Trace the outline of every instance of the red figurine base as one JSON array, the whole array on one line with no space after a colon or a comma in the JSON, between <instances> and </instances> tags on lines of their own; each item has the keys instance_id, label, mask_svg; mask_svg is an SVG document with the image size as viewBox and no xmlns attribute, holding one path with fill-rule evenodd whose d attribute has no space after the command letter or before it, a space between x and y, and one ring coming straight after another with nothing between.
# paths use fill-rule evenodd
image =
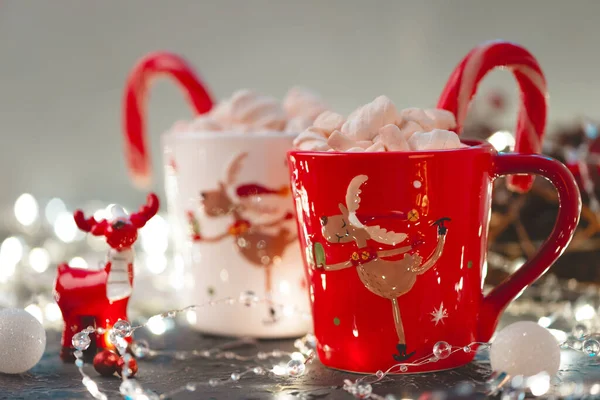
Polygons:
<instances>
[{"instance_id":1,"label":"red figurine base","mask_svg":"<svg viewBox=\"0 0 600 400\"><path fill-rule=\"evenodd\" d=\"M138 236L138 230L158 212L159 204L157 196L152 193L147 196L147 203L136 213L129 216L121 210L111 221L103 220L97 221L92 217L86 219L82 211L78 210L73 215L79 229L97 236L104 236L110 248L104 268L99 270L92 270L72 268L67 264L59 264L54 291L54 297L62 313L65 325L62 337L62 346L60 357L66 361L73 360L72 336L89 326L103 328L105 333L97 335L87 351L93 357L97 350L115 349L108 337L110 328L120 319L127 320L127 306L133 287L133 268L134 252L132 248Z\"/></svg>"}]
</instances>

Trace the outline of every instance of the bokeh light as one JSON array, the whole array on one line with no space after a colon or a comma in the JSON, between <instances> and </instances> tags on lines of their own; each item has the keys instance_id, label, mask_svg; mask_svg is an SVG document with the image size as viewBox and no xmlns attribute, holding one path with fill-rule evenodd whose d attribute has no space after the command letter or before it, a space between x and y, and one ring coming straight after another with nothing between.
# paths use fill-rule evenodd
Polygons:
<instances>
[{"instance_id":1,"label":"bokeh light","mask_svg":"<svg viewBox=\"0 0 600 400\"><path fill-rule=\"evenodd\" d=\"M88 264L86 260L81 257L73 257L69 262L69 266L73 268L80 269L86 269L88 268Z\"/></svg>"},{"instance_id":2,"label":"bokeh light","mask_svg":"<svg viewBox=\"0 0 600 400\"><path fill-rule=\"evenodd\" d=\"M15 237L7 237L2 243L0 247L0 258L1 260L15 265L20 262L23 256L24 249L23 245L19 239Z\"/></svg>"},{"instance_id":3,"label":"bokeh light","mask_svg":"<svg viewBox=\"0 0 600 400\"><path fill-rule=\"evenodd\" d=\"M151 254L153 255L148 254L145 258L145 265L149 272L153 274L159 274L165 271L167 267L168 262L167 257L163 254Z\"/></svg>"},{"instance_id":4,"label":"bokeh light","mask_svg":"<svg viewBox=\"0 0 600 400\"><path fill-rule=\"evenodd\" d=\"M497 131L487 139L490 144L498 151L502 151L506 149L513 150L515 145L515 139L512 133L507 131Z\"/></svg>"},{"instance_id":5,"label":"bokeh light","mask_svg":"<svg viewBox=\"0 0 600 400\"><path fill-rule=\"evenodd\" d=\"M60 198L52 198L47 204L45 208L45 216L47 221L53 226L56 220L60 213L68 211L65 204Z\"/></svg>"},{"instance_id":6,"label":"bokeh light","mask_svg":"<svg viewBox=\"0 0 600 400\"><path fill-rule=\"evenodd\" d=\"M144 227L140 229L140 237L142 249L149 254L164 254L168 248L169 238L169 226L165 219L161 215L156 215L148 221Z\"/></svg>"},{"instance_id":7,"label":"bokeh light","mask_svg":"<svg viewBox=\"0 0 600 400\"><path fill-rule=\"evenodd\" d=\"M44 311L45 317L46 319L51 322L55 322L61 320L62 318L61 310L60 309L56 303L52 302L53 303L49 303L44 307Z\"/></svg>"},{"instance_id":8,"label":"bokeh light","mask_svg":"<svg viewBox=\"0 0 600 400\"><path fill-rule=\"evenodd\" d=\"M28 259L30 267L35 271L39 273L43 273L48 269L50 262L50 255L48 251L44 248L35 247L29 252Z\"/></svg>"},{"instance_id":9,"label":"bokeh light","mask_svg":"<svg viewBox=\"0 0 600 400\"><path fill-rule=\"evenodd\" d=\"M41 308L36 304L31 304L26 307L25 308L24 310L29 313L36 318L39 322L43 324L44 320L43 314Z\"/></svg>"},{"instance_id":10,"label":"bokeh light","mask_svg":"<svg viewBox=\"0 0 600 400\"><path fill-rule=\"evenodd\" d=\"M33 224L37 219L39 214L38 204L36 200L30 193L25 193L19 196L14 205L14 213L16 218L18 222L24 226L29 226Z\"/></svg>"},{"instance_id":11,"label":"bokeh light","mask_svg":"<svg viewBox=\"0 0 600 400\"><path fill-rule=\"evenodd\" d=\"M163 318L159 316L154 316L148 320L146 325L151 332L156 335L161 335L165 333L167 327Z\"/></svg>"},{"instance_id":12,"label":"bokeh light","mask_svg":"<svg viewBox=\"0 0 600 400\"><path fill-rule=\"evenodd\" d=\"M76 224L71 213L65 211L60 213L56 218L54 225L54 231L57 237L62 241L66 243L70 243L74 241L77 237L78 229Z\"/></svg>"},{"instance_id":13,"label":"bokeh light","mask_svg":"<svg viewBox=\"0 0 600 400\"><path fill-rule=\"evenodd\" d=\"M596 314L594 307L589 304L583 304L575 309L575 319L578 321L582 321L592 319Z\"/></svg>"}]
</instances>

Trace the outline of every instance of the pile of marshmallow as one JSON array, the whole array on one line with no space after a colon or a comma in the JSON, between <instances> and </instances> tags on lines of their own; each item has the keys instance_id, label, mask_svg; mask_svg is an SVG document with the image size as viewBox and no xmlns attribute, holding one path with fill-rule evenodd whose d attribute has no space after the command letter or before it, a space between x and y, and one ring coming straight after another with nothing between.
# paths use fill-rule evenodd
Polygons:
<instances>
[{"instance_id":1,"label":"pile of marshmallow","mask_svg":"<svg viewBox=\"0 0 600 400\"><path fill-rule=\"evenodd\" d=\"M274 98L256 93L250 90L241 90L234 93L230 98L220 102L211 111L198 117L190 122L177 122L170 132L182 132L223 131L239 133L292 132L297 133L306 129L312 125L316 117L328 109L320 97L310 91L296 87L290 89L282 102Z\"/></svg>"},{"instance_id":2,"label":"pile of marshmallow","mask_svg":"<svg viewBox=\"0 0 600 400\"><path fill-rule=\"evenodd\" d=\"M449 111L438 109L426 109L412 108L404 109L398 112L395 106L387 96L380 96L373 101L357 109L346 118L330 111L325 111L316 118L312 126L307 129L294 140L294 147L300 150L319 151L366 152L437 150L464 147L461 143L457 134L450 130L456 128L456 121L454 115Z\"/></svg>"}]
</instances>

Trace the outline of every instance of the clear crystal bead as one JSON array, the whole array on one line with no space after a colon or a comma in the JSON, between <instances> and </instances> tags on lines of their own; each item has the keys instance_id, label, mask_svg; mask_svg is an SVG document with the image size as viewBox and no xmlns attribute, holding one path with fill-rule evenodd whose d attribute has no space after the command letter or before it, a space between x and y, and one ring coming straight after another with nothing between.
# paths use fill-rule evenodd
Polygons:
<instances>
[{"instance_id":1,"label":"clear crystal bead","mask_svg":"<svg viewBox=\"0 0 600 400\"><path fill-rule=\"evenodd\" d=\"M378 379L380 379L384 377L384 372L380 370L376 371L376 374L375 374Z\"/></svg>"},{"instance_id":2,"label":"clear crystal bead","mask_svg":"<svg viewBox=\"0 0 600 400\"><path fill-rule=\"evenodd\" d=\"M261 360L267 359L268 357L267 353L263 352L259 352L258 354L257 352L257 358Z\"/></svg>"},{"instance_id":3,"label":"clear crystal bead","mask_svg":"<svg viewBox=\"0 0 600 400\"><path fill-rule=\"evenodd\" d=\"M131 344L131 349L135 357L140 359L148 356L150 352L149 343L145 340L137 340Z\"/></svg>"},{"instance_id":4,"label":"clear crystal bead","mask_svg":"<svg viewBox=\"0 0 600 400\"><path fill-rule=\"evenodd\" d=\"M176 311L170 311L167 313L167 317L172 318L176 317L177 313Z\"/></svg>"},{"instance_id":5,"label":"clear crystal bead","mask_svg":"<svg viewBox=\"0 0 600 400\"><path fill-rule=\"evenodd\" d=\"M113 325L112 330L114 332L119 336L124 338L130 336L132 332L131 324L128 321L124 320L119 320Z\"/></svg>"},{"instance_id":6,"label":"clear crystal bead","mask_svg":"<svg viewBox=\"0 0 600 400\"><path fill-rule=\"evenodd\" d=\"M260 367L254 367L253 370L254 374L259 375L264 375L266 372L264 368Z\"/></svg>"},{"instance_id":7,"label":"clear crystal bead","mask_svg":"<svg viewBox=\"0 0 600 400\"><path fill-rule=\"evenodd\" d=\"M310 333L305 336L305 342L308 347L312 349L316 349L317 344L315 335L311 333Z\"/></svg>"},{"instance_id":8,"label":"clear crystal bead","mask_svg":"<svg viewBox=\"0 0 600 400\"><path fill-rule=\"evenodd\" d=\"M214 387L218 385L219 385L219 381L220 380L212 378L214 379L210 379L208 382L210 386Z\"/></svg>"},{"instance_id":9,"label":"clear crystal bead","mask_svg":"<svg viewBox=\"0 0 600 400\"><path fill-rule=\"evenodd\" d=\"M78 368L82 368L84 364L84 361L81 359L79 358L75 360L75 364Z\"/></svg>"},{"instance_id":10,"label":"clear crystal bead","mask_svg":"<svg viewBox=\"0 0 600 400\"><path fill-rule=\"evenodd\" d=\"M232 351L228 351L223 354L223 356L227 359L234 359L236 357L235 353L231 352Z\"/></svg>"},{"instance_id":11,"label":"clear crystal bead","mask_svg":"<svg viewBox=\"0 0 600 400\"><path fill-rule=\"evenodd\" d=\"M77 350L73 353L76 358L82 358L83 356L83 352L81 350Z\"/></svg>"},{"instance_id":12,"label":"clear crystal bead","mask_svg":"<svg viewBox=\"0 0 600 400\"><path fill-rule=\"evenodd\" d=\"M186 390L190 392L192 392L196 390L197 388L197 384L195 383L188 383L186 386Z\"/></svg>"},{"instance_id":13,"label":"clear crystal bead","mask_svg":"<svg viewBox=\"0 0 600 400\"><path fill-rule=\"evenodd\" d=\"M581 339L585 337L588 333L588 329L586 325L582 324L577 324L573 329L573 334L576 338Z\"/></svg>"},{"instance_id":14,"label":"clear crystal bead","mask_svg":"<svg viewBox=\"0 0 600 400\"><path fill-rule=\"evenodd\" d=\"M288 375L294 377L302 375L305 371L305 365L302 361L293 359L289 361L286 368Z\"/></svg>"},{"instance_id":15,"label":"clear crystal bead","mask_svg":"<svg viewBox=\"0 0 600 400\"><path fill-rule=\"evenodd\" d=\"M433 355L439 359L444 359L448 358L451 353L452 348L447 342L443 341L440 341L435 344L433 348Z\"/></svg>"},{"instance_id":16,"label":"clear crystal bead","mask_svg":"<svg viewBox=\"0 0 600 400\"><path fill-rule=\"evenodd\" d=\"M132 398L135 398L136 394L142 390L141 386L136 380L132 379L125 379L121 384L119 390L122 395L127 397L128 396Z\"/></svg>"},{"instance_id":17,"label":"clear crystal bead","mask_svg":"<svg viewBox=\"0 0 600 400\"><path fill-rule=\"evenodd\" d=\"M600 352L600 343L598 340L594 339L590 338L592 339L588 339L583 342L583 350L588 356L593 357L597 356Z\"/></svg>"},{"instance_id":18,"label":"clear crystal bead","mask_svg":"<svg viewBox=\"0 0 600 400\"><path fill-rule=\"evenodd\" d=\"M402 372L406 372L408 369L409 368L405 365L401 365L400 367L400 371Z\"/></svg>"},{"instance_id":19,"label":"clear crystal bead","mask_svg":"<svg viewBox=\"0 0 600 400\"><path fill-rule=\"evenodd\" d=\"M361 399L366 399L370 397L372 393L372 387L369 383L361 382L357 382L355 386L355 390L356 390L354 394L355 397Z\"/></svg>"},{"instance_id":20,"label":"clear crystal bead","mask_svg":"<svg viewBox=\"0 0 600 400\"><path fill-rule=\"evenodd\" d=\"M76 334L75 334L72 339L72 344L74 348L78 350L83 350L81 351L88 349L91 343L91 340L89 336L86 332L80 332Z\"/></svg>"},{"instance_id":21,"label":"clear crystal bead","mask_svg":"<svg viewBox=\"0 0 600 400\"><path fill-rule=\"evenodd\" d=\"M241 376L239 373L233 372L235 373L232 373L230 377L232 381L236 381L240 380Z\"/></svg>"}]
</instances>

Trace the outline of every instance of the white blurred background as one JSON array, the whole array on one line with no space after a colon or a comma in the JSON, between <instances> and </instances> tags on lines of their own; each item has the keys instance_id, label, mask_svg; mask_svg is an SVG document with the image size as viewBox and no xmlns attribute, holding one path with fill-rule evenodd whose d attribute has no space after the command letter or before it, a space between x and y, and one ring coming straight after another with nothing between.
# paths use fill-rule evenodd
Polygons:
<instances>
[{"instance_id":1,"label":"white blurred background","mask_svg":"<svg viewBox=\"0 0 600 400\"><path fill-rule=\"evenodd\" d=\"M20 193L27 192L42 200L60 196L71 207L92 199L138 206L144 195L130 186L124 163L121 124L121 98L126 75L137 59L151 50L163 49L181 53L192 62L217 97L229 96L233 90L248 87L280 98L291 85L299 84L319 91L335 110L345 113L381 94L388 94L398 106L433 106L453 66L477 43L498 37L522 43L537 56L547 75L551 96L551 121L570 121L582 115L597 117L600 88L597 45L600 34L600 1L492 1L470 0L436 1L364 1L344 0L272 1L260 0L182 1L101 1L57 0L51 1L7 0L0 2L0 129L3 141L0 151L0 207L11 207ZM159 135L178 119L190 117L191 113L178 89L169 81L158 81L151 92L149 128L154 156L155 190L163 195ZM514 84L510 75L498 71L487 80L483 88L504 87L516 104Z\"/></svg>"}]
</instances>

